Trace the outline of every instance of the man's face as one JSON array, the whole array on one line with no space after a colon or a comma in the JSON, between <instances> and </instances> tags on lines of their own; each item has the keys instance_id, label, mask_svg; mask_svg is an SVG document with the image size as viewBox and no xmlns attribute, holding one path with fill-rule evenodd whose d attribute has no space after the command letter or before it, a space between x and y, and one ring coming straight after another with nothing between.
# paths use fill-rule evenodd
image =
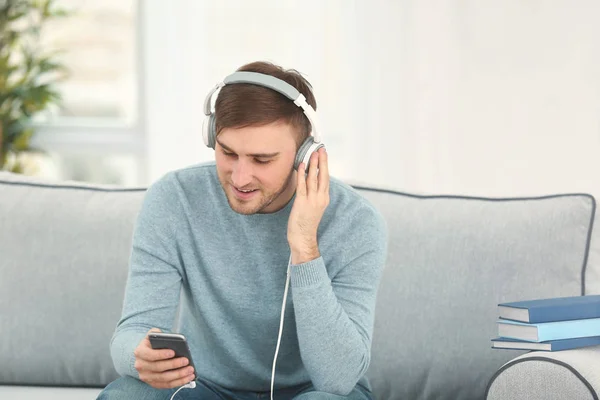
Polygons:
<instances>
[{"instance_id":1,"label":"man's face","mask_svg":"<svg viewBox=\"0 0 600 400\"><path fill-rule=\"evenodd\" d=\"M291 198L295 190L295 179L296 174L293 168L293 164L297 148L293 129L288 123L276 122L267 125L246 127L237 129L225 128L217 135L215 151L217 174L231 208L236 212L241 214L268 213L277 211L286 205Z\"/></svg>"}]
</instances>

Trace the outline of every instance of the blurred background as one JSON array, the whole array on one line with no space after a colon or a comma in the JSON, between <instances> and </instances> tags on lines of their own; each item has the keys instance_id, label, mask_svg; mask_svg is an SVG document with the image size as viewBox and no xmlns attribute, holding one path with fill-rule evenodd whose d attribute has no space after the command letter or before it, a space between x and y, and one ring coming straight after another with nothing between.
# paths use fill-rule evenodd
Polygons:
<instances>
[{"instance_id":1,"label":"blurred background","mask_svg":"<svg viewBox=\"0 0 600 400\"><path fill-rule=\"evenodd\" d=\"M171 0L0 0L0 9L12 3L29 3L47 8L34 37L23 41L40 53L60 51L37 67L38 73L46 71L47 86L35 79L27 89L15 88L22 81L15 68L30 65L29 57L12 46L11 65L5 53L0 53L5 65L0 78L0 115L21 112L13 125L4 124L2 140L6 169L18 167L21 172L57 180L73 180L145 187L170 170L214 159L213 151L203 145L201 134L204 96L216 83L245 63L263 59L302 72L314 87L323 136L329 152L331 174L347 181L419 193L494 196L539 195L561 192L585 192L600 196L600 2L593 0L568 1L422 0ZM35 10L23 10L23 15L5 15L0 27L6 45L8 35L25 35ZM10 106L1 90L27 97L18 106ZM34 113L34 100L44 104ZM54 90L63 100L54 102Z\"/></svg>"}]
</instances>

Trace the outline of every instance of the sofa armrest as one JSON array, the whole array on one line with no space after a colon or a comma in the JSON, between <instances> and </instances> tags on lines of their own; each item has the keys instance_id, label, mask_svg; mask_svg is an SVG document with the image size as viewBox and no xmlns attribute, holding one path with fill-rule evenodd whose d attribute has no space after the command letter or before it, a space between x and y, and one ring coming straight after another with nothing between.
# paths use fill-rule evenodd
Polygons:
<instances>
[{"instance_id":1,"label":"sofa armrest","mask_svg":"<svg viewBox=\"0 0 600 400\"><path fill-rule=\"evenodd\" d=\"M507 363L497 371L488 384L486 392L486 400L513 399L543 400L556 399L591 399L598 400L600 395L600 346L582 348L556 352L549 352L533 351L515 358Z\"/></svg>"}]
</instances>

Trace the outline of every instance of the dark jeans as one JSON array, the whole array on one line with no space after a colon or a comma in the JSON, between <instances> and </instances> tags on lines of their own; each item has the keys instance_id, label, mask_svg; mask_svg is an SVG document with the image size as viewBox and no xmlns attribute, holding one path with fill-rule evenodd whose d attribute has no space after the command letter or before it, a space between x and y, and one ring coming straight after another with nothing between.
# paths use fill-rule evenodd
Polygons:
<instances>
[{"instance_id":1,"label":"dark jeans","mask_svg":"<svg viewBox=\"0 0 600 400\"><path fill-rule=\"evenodd\" d=\"M178 388L170 389L156 389L135 378L127 376L118 379L109 384L100 394L97 400L169 400ZM192 389L186 388L179 391L173 400L190 400L194 399L209 400L270 400L270 391L264 392L248 392L228 390L217 385L201 379L196 379L196 388ZM344 400L373 400L371 392L358 384L348 396L342 396L316 391L311 384L273 391L273 400Z\"/></svg>"}]
</instances>

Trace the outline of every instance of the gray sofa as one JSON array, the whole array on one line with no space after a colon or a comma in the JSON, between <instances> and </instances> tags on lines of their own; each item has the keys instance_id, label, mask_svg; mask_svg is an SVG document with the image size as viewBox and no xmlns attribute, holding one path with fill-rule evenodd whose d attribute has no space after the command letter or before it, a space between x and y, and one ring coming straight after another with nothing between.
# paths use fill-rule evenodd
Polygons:
<instances>
[{"instance_id":1,"label":"gray sofa","mask_svg":"<svg viewBox=\"0 0 600 400\"><path fill-rule=\"evenodd\" d=\"M446 196L421 196L361 188L356 188L384 213L390 233L389 255L378 297L369 375L377 399L597 399L600 388L600 347L554 353L492 350L490 339L496 336L497 303L530 298L600 293L600 239L594 230L595 199L585 194L559 195L537 198L493 199ZM54 184L38 179L0 172L0 399L94 399L104 385L117 377L109 355L109 341L120 315L127 272L133 226L145 189L129 189L69 182Z\"/></svg>"}]
</instances>

